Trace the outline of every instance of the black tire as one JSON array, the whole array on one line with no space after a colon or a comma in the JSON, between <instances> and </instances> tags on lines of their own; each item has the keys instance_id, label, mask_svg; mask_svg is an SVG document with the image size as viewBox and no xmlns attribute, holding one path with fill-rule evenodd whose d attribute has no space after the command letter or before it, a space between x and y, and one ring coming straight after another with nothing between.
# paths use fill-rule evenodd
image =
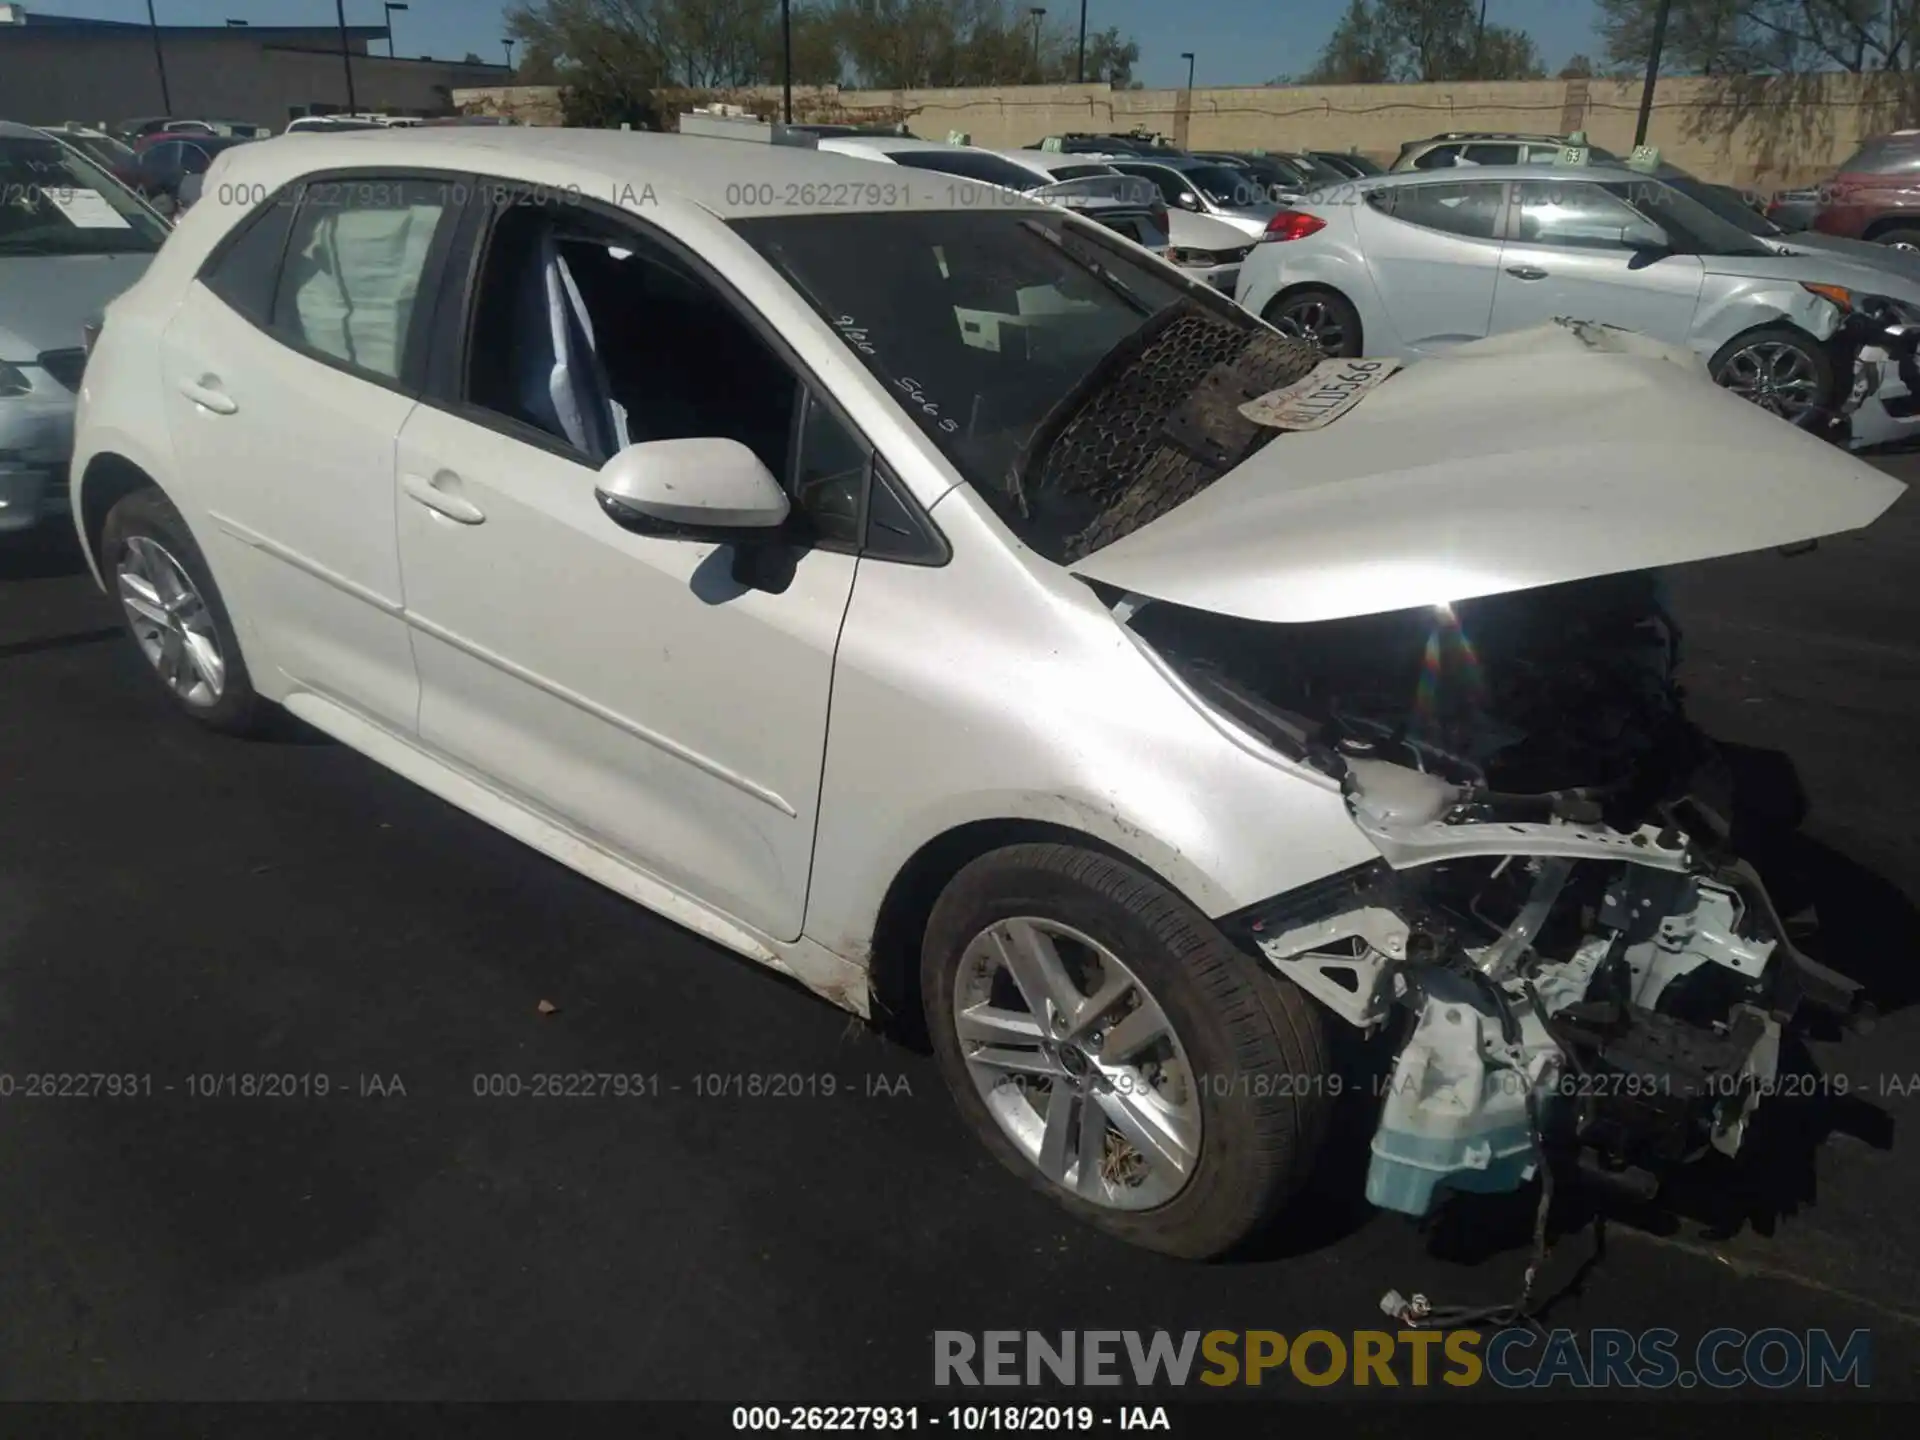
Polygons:
<instances>
[{"instance_id":1,"label":"black tire","mask_svg":"<svg viewBox=\"0 0 1920 1440\"><path fill-rule=\"evenodd\" d=\"M225 663L224 681L217 697L197 702L188 699L161 678L152 664L148 665L162 694L175 709L210 729L233 735L255 735L267 725L273 708L254 692L232 621L204 557L182 516L158 487L148 487L126 495L111 508L104 523L101 542L101 569L110 589L116 587L116 578L130 541L141 537L157 543L186 573L204 604ZM122 623L137 646L141 643L131 615L121 606Z\"/></svg>"},{"instance_id":2,"label":"black tire","mask_svg":"<svg viewBox=\"0 0 1920 1440\"><path fill-rule=\"evenodd\" d=\"M1346 297L1327 287L1305 286L1281 294L1268 304L1262 316L1268 323L1288 334L1298 333L1285 325L1291 312L1304 305L1321 305L1339 328L1340 338L1336 344L1320 344L1321 353L1329 358L1347 358L1360 355L1363 351L1364 337L1358 312Z\"/></svg>"},{"instance_id":3,"label":"black tire","mask_svg":"<svg viewBox=\"0 0 1920 1440\"><path fill-rule=\"evenodd\" d=\"M1876 234L1872 238L1874 243L1895 247L1920 250L1920 228L1901 227L1886 230Z\"/></svg>"},{"instance_id":4,"label":"black tire","mask_svg":"<svg viewBox=\"0 0 1920 1440\"><path fill-rule=\"evenodd\" d=\"M1836 394L1833 358L1825 346L1794 326L1779 324L1759 328L1735 337L1716 352L1709 364L1709 373L1715 383L1738 392L1728 371L1735 358L1750 347L1766 344L1789 347L1803 356L1814 378L1818 397L1815 415L1795 419L1794 423L1810 427L1817 419L1833 415L1844 396ZM1772 413L1782 413L1763 404Z\"/></svg>"},{"instance_id":5,"label":"black tire","mask_svg":"<svg viewBox=\"0 0 1920 1440\"><path fill-rule=\"evenodd\" d=\"M1319 1014L1302 992L1234 948L1202 913L1159 882L1115 859L1068 844L1038 843L1005 847L968 864L947 886L930 917L922 958L922 990L929 1030L944 1079L970 1129L1000 1161L1082 1220L1132 1244L1184 1258L1208 1258L1229 1251L1262 1227L1303 1183L1326 1131L1333 1071ZM1184 1047L1198 1083L1201 1123L1199 1154L1182 1189L1154 1209L1121 1209L1093 1203L1047 1177L1001 1130L970 1075L953 1019L955 981L969 945L991 924L1027 915L1070 926L1112 951L1152 994Z\"/></svg>"}]
</instances>

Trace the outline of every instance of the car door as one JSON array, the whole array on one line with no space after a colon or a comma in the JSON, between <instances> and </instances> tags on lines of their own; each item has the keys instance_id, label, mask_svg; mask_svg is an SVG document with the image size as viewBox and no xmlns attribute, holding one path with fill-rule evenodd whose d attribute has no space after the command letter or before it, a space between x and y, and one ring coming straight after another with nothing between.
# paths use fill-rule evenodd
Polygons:
<instances>
[{"instance_id":1,"label":"car door","mask_svg":"<svg viewBox=\"0 0 1920 1440\"><path fill-rule=\"evenodd\" d=\"M207 521L201 543L219 548L222 574L254 670L270 665L285 681L254 677L271 694L290 686L313 689L403 733L414 728L418 690L405 623L394 524L394 444L419 389L428 317L452 225L447 177L357 173L316 178L270 197L211 253L162 336L163 397L179 468L193 479L189 494Z\"/></svg>"},{"instance_id":2,"label":"car door","mask_svg":"<svg viewBox=\"0 0 1920 1440\"><path fill-rule=\"evenodd\" d=\"M1501 229L1507 189L1502 181L1437 181L1378 186L1364 191L1353 211L1365 258L1390 322L1408 350L1425 357L1487 334L1502 252Z\"/></svg>"},{"instance_id":3,"label":"car door","mask_svg":"<svg viewBox=\"0 0 1920 1440\"><path fill-rule=\"evenodd\" d=\"M1633 330L1673 344L1687 343L1704 278L1704 264L1698 256L1634 248L1621 234L1626 228L1650 223L1613 184L1558 178L1517 182L1509 220L1509 238L1502 248L1491 327L1494 334L1546 323L1560 317L1588 320Z\"/></svg>"},{"instance_id":4,"label":"car door","mask_svg":"<svg viewBox=\"0 0 1920 1440\"><path fill-rule=\"evenodd\" d=\"M522 193L490 220L463 330L445 329L427 399L406 421L398 444L400 557L421 685L421 742L554 823L777 941L799 937L810 871L834 652L855 577L859 499L871 453L701 261L640 222ZM600 465L627 442L707 436L739 440L792 485L809 542L787 550L777 585L755 577L735 547L634 533L611 518L596 494Z\"/></svg>"}]
</instances>

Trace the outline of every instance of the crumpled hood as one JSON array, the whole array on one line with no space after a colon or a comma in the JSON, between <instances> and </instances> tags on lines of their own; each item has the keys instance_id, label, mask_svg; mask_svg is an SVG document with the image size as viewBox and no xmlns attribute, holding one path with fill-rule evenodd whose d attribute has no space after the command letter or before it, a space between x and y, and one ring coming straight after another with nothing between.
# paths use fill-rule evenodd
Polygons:
<instances>
[{"instance_id":1,"label":"crumpled hood","mask_svg":"<svg viewBox=\"0 0 1920 1440\"><path fill-rule=\"evenodd\" d=\"M1699 358L1621 331L1554 324L1466 345L1397 374L1322 431L1283 434L1176 509L1071 565L1076 574L1144 596L1259 622L1307 622L1398 610L1779 546L1869 525L1907 488L1849 454L1712 385Z\"/></svg>"},{"instance_id":2,"label":"crumpled hood","mask_svg":"<svg viewBox=\"0 0 1920 1440\"><path fill-rule=\"evenodd\" d=\"M93 255L0 257L0 360L30 360L41 351L75 348L82 344L82 326L141 277L154 255L145 253Z\"/></svg>"},{"instance_id":3,"label":"crumpled hood","mask_svg":"<svg viewBox=\"0 0 1920 1440\"><path fill-rule=\"evenodd\" d=\"M1860 247L1856 252L1828 246L1801 246L1791 237L1784 242L1787 251L1760 256L1704 256L1708 275L1841 285L1861 295L1883 294L1910 304L1920 304L1920 274L1890 260L1898 253L1870 242L1842 242Z\"/></svg>"},{"instance_id":4,"label":"crumpled hood","mask_svg":"<svg viewBox=\"0 0 1920 1440\"><path fill-rule=\"evenodd\" d=\"M1899 250L1876 242L1805 231L1776 237L1769 242L1806 256L1822 259L1836 259L1879 274L1920 290L1920 253Z\"/></svg>"}]
</instances>

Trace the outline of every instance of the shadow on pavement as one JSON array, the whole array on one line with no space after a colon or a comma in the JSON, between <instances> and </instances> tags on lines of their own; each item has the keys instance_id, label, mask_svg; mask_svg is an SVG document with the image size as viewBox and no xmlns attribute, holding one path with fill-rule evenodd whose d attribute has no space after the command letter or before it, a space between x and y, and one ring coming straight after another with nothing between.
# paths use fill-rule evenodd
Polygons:
<instances>
[{"instance_id":1,"label":"shadow on pavement","mask_svg":"<svg viewBox=\"0 0 1920 1440\"><path fill-rule=\"evenodd\" d=\"M64 578L84 572L86 565L77 537L68 525L60 522L25 531L0 535L0 582Z\"/></svg>"}]
</instances>

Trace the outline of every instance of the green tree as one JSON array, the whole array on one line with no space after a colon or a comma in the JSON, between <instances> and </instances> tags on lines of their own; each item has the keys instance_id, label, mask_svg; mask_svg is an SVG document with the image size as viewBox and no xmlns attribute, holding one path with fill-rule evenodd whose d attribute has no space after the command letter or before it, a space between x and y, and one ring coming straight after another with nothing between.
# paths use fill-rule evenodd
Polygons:
<instances>
[{"instance_id":1,"label":"green tree","mask_svg":"<svg viewBox=\"0 0 1920 1440\"><path fill-rule=\"evenodd\" d=\"M1395 50L1372 0L1350 0L1349 6L1329 38L1317 62L1300 79L1307 84L1361 84L1386 83L1395 79Z\"/></svg>"},{"instance_id":2,"label":"green tree","mask_svg":"<svg viewBox=\"0 0 1920 1440\"><path fill-rule=\"evenodd\" d=\"M1596 73L1593 61L1582 52L1571 57L1558 73L1557 78L1565 80L1594 78Z\"/></svg>"},{"instance_id":3,"label":"green tree","mask_svg":"<svg viewBox=\"0 0 1920 1440\"><path fill-rule=\"evenodd\" d=\"M1738 73L1901 72L1911 70L1920 44L1920 0L1673 0L1662 56L1662 72L1725 75ZM1624 68L1644 67L1650 48L1659 0L1599 0L1598 29L1606 43L1608 59Z\"/></svg>"},{"instance_id":4,"label":"green tree","mask_svg":"<svg viewBox=\"0 0 1920 1440\"><path fill-rule=\"evenodd\" d=\"M1545 74L1536 45L1527 32L1498 24L1480 27L1475 0L1351 0L1312 70L1304 78L1308 83L1343 84L1424 81L1536 79Z\"/></svg>"}]
</instances>

